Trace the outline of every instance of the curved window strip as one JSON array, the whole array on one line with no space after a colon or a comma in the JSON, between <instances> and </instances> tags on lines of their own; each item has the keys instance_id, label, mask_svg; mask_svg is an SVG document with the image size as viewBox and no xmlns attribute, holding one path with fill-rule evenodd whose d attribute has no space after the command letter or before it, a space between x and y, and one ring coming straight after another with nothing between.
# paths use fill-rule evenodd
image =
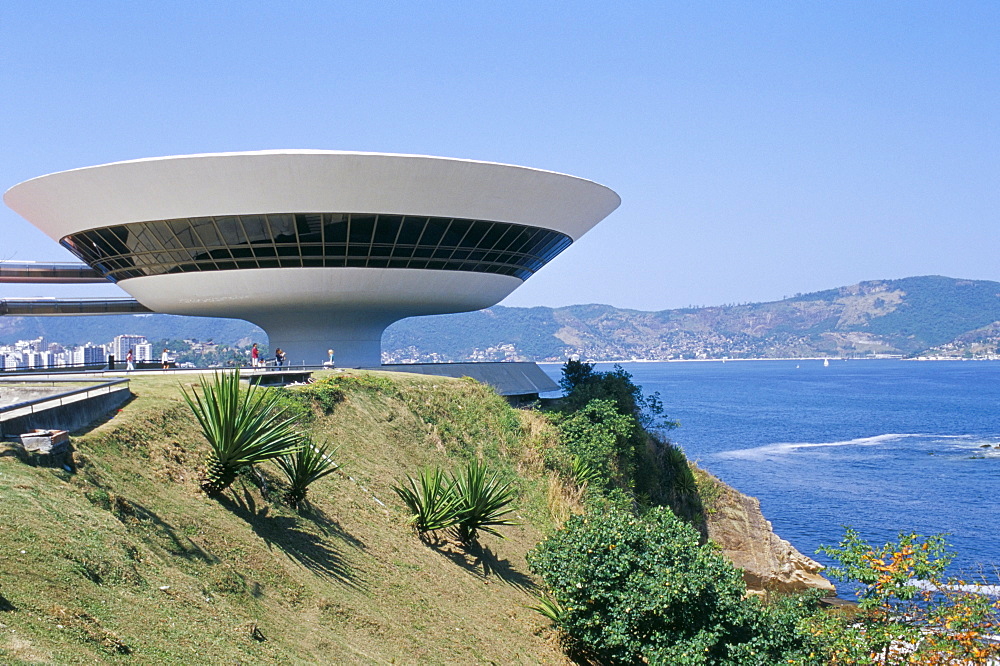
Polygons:
<instances>
[{"instance_id":1,"label":"curved window strip","mask_svg":"<svg viewBox=\"0 0 1000 666\"><path fill-rule=\"evenodd\" d=\"M502 274L525 280L572 243L571 237L556 231L512 223L439 217L342 213L290 213L202 217L140 222L83 231L66 236L59 242L111 281L161 274L258 268L336 267L449 270Z\"/></svg>"}]
</instances>

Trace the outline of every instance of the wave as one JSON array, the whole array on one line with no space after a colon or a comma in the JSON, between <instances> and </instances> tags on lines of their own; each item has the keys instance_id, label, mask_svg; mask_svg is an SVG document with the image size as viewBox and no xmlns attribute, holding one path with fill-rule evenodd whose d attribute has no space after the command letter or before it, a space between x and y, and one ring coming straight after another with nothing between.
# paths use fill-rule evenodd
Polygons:
<instances>
[{"instance_id":1,"label":"wave","mask_svg":"<svg viewBox=\"0 0 1000 666\"><path fill-rule=\"evenodd\" d=\"M909 438L915 438L926 437L926 435L911 433L901 434L893 433L831 442L790 442L770 444L746 449L740 449L717 453L715 457L754 459L768 456L789 454L802 449L851 446L868 446L877 445Z\"/></svg>"},{"instance_id":2,"label":"wave","mask_svg":"<svg viewBox=\"0 0 1000 666\"><path fill-rule=\"evenodd\" d=\"M1000 585L982 584L949 584L937 586L927 581L918 579L911 579L906 582L911 585L922 590L935 592L940 591L945 591L971 593L1000 598Z\"/></svg>"},{"instance_id":3,"label":"wave","mask_svg":"<svg viewBox=\"0 0 1000 666\"><path fill-rule=\"evenodd\" d=\"M986 437L979 435L934 435L915 433L888 433L874 436L829 442L789 442L777 443L744 449L739 449L715 453L713 457L720 458L758 460L772 456L789 455L801 450L835 447L860 446L873 446L898 442L908 439L917 439L934 441L951 440L957 442L950 447L968 451L980 451L983 455L992 457L1000 454L1000 437ZM987 448L983 445L988 445L994 448Z\"/></svg>"}]
</instances>

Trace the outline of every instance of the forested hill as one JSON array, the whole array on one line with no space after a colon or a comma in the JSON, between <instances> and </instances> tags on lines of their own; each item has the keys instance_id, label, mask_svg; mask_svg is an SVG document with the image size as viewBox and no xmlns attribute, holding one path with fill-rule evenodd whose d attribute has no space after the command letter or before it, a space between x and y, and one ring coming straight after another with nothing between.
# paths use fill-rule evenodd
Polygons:
<instances>
[{"instance_id":1,"label":"forested hill","mask_svg":"<svg viewBox=\"0 0 1000 666\"><path fill-rule=\"evenodd\" d=\"M599 305L524 308L494 307L479 312L408 319L389 327L383 339L383 350L388 361L535 360L563 360L573 353L592 360L698 358L761 358L834 355L838 356L909 355L927 352L950 355L994 355L1000 342L1000 283L928 276L891 280L878 280L794 297L775 302L646 312ZM152 340L193 338L240 345L265 338L259 328L242 321L159 315L126 315L109 317L29 318L0 317L0 344L41 336L61 344L102 343L123 332L145 335Z\"/></svg>"},{"instance_id":2,"label":"forested hill","mask_svg":"<svg viewBox=\"0 0 1000 666\"><path fill-rule=\"evenodd\" d=\"M501 359L562 360L575 353L589 359L754 358L842 355L914 354L931 349L953 353L995 353L1000 337L1000 283L928 276L891 280L878 280L794 297L775 302L646 312L601 305L584 305L559 308L517 308L495 307L480 312L405 320L387 330L382 349L395 358L453 360L470 358Z\"/></svg>"}]
</instances>

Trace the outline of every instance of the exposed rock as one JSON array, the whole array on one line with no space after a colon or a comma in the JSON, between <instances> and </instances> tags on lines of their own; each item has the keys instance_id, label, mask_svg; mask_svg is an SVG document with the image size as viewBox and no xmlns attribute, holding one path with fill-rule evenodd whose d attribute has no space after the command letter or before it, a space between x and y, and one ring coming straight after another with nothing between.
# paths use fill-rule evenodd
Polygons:
<instances>
[{"instance_id":1,"label":"exposed rock","mask_svg":"<svg viewBox=\"0 0 1000 666\"><path fill-rule=\"evenodd\" d=\"M792 545L773 532L771 523L763 517L758 500L720 483L722 492L706 512L708 537L717 543L736 566L744 569L744 578L750 591L771 590L781 592L800 591L813 588L835 593L835 586L820 574L822 565L797 551Z\"/></svg>"}]
</instances>

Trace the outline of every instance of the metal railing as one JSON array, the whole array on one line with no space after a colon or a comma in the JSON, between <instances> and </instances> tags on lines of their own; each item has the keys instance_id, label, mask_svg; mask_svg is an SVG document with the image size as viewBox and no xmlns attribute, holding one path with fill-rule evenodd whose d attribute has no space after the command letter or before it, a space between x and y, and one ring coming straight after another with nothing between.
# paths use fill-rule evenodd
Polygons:
<instances>
[{"instance_id":1,"label":"metal railing","mask_svg":"<svg viewBox=\"0 0 1000 666\"><path fill-rule=\"evenodd\" d=\"M0 368L0 378L13 376L45 374L43 375L56 374L67 374L101 372L111 370L107 362L94 363L40 367L30 367ZM125 362L118 363L124 370Z\"/></svg>"}]
</instances>

